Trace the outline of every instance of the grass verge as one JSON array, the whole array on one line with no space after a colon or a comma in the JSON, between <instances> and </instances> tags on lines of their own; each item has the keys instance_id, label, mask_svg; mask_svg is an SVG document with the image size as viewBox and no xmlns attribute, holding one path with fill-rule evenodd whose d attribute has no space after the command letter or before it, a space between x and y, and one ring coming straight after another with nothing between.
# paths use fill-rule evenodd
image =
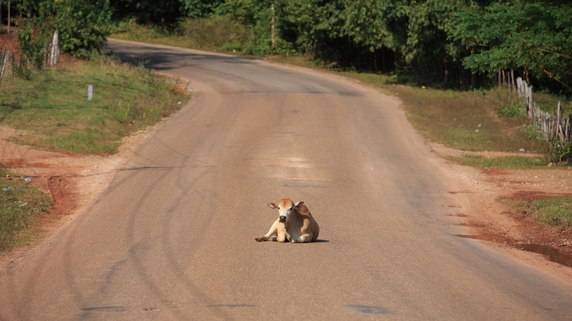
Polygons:
<instances>
[{"instance_id":1,"label":"grass verge","mask_svg":"<svg viewBox=\"0 0 572 321\"><path fill-rule=\"evenodd\" d=\"M476 156L468 155L461 157L450 156L446 158L455 163L467 166L482 168L492 168L494 167L506 169L545 169L549 163L549 158L525 157L514 156L494 158L487 158ZM559 168L567 168L563 166Z\"/></svg>"},{"instance_id":2,"label":"grass verge","mask_svg":"<svg viewBox=\"0 0 572 321\"><path fill-rule=\"evenodd\" d=\"M502 203L523 213L538 222L553 226L567 228L572 227L572 198L553 198L551 199L530 201L510 200L503 200Z\"/></svg>"},{"instance_id":3,"label":"grass verge","mask_svg":"<svg viewBox=\"0 0 572 321\"><path fill-rule=\"evenodd\" d=\"M190 96L183 91L178 89L164 77L139 67L122 64L110 57L100 56L90 61L71 66L46 68L34 71L28 80L13 77L4 79L0 88L0 124L21 130L25 130L25 134L11 139L16 142L30 145L44 150L85 154L111 154L116 152L123 137L144 127L153 124L177 110L189 100ZM93 85L93 100L88 100L88 85Z\"/></svg>"},{"instance_id":4,"label":"grass verge","mask_svg":"<svg viewBox=\"0 0 572 321\"><path fill-rule=\"evenodd\" d=\"M35 226L39 221L40 216L47 213L52 204L51 200L42 192L33 187L28 183L19 178L15 178L12 174L0 168L0 255L7 253L13 247L23 244L29 240L29 236L26 232L29 228Z\"/></svg>"}]
</instances>

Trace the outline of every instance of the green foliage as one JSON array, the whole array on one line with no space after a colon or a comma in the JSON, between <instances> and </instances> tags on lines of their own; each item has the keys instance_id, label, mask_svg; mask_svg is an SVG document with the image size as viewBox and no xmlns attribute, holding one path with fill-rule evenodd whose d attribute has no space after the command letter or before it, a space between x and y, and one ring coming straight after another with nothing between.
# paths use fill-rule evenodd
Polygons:
<instances>
[{"instance_id":1,"label":"green foliage","mask_svg":"<svg viewBox=\"0 0 572 321\"><path fill-rule=\"evenodd\" d=\"M542 200L534 201L534 207L536 211L533 216L533 218L544 223L552 225L556 225L566 227L572 227L572 198L561 198L559 199L554 199Z\"/></svg>"},{"instance_id":2,"label":"green foliage","mask_svg":"<svg viewBox=\"0 0 572 321\"><path fill-rule=\"evenodd\" d=\"M457 39L462 39L466 45L472 47L472 55L465 58L463 62L464 66L475 72L485 73L492 75L500 70L507 69L520 69L524 71L527 77L534 77L540 79L550 79L559 83L570 91L572 84L572 27L572 6L556 2L515 0L507 3L503 2L494 3L486 10L478 12L462 12L458 14L462 19L456 33Z\"/></svg>"},{"instance_id":3,"label":"green foliage","mask_svg":"<svg viewBox=\"0 0 572 321\"><path fill-rule=\"evenodd\" d=\"M25 67L27 66L22 66L20 67L16 65L13 66L15 75L20 78L24 80L29 80L31 79L32 71L28 68Z\"/></svg>"},{"instance_id":4,"label":"green foliage","mask_svg":"<svg viewBox=\"0 0 572 321\"><path fill-rule=\"evenodd\" d=\"M523 106L519 104L513 104L508 106L500 105L499 106L499 116L502 117L520 117L522 118L526 116L524 112Z\"/></svg>"},{"instance_id":5,"label":"green foliage","mask_svg":"<svg viewBox=\"0 0 572 321\"><path fill-rule=\"evenodd\" d=\"M47 43L51 41L55 30L59 30L60 48L76 55L82 50L101 49L105 43L105 38L108 34L111 21L111 12L108 0L41 0L39 1L20 1L15 3L21 11L28 14L27 18L20 19L18 23L21 31L18 38L21 46L25 48L24 52L30 51L31 57L34 61L39 61L41 48L45 48Z\"/></svg>"},{"instance_id":6,"label":"green foliage","mask_svg":"<svg viewBox=\"0 0 572 321\"><path fill-rule=\"evenodd\" d=\"M558 137L559 136L555 136L551 139L550 143L552 147L551 150L551 158L554 163L560 163L561 161L565 161L569 158L572 158L572 142L561 142Z\"/></svg>"},{"instance_id":7,"label":"green foliage","mask_svg":"<svg viewBox=\"0 0 572 321\"><path fill-rule=\"evenodd\" d=\"M241 24L228 15L226 16L218 16L210 18L184 19L180 20L175 28L175 34L181 38L191 42L196 48L218 49L223 47L227 50L240 50L250 46L255 34L245 26Z\"/></svg>"},{"instance_id":8,"label":"green foliage","mask_svg":"<svg viewBox=\"0 0 572 321\"><path fill-rule=\"evenodd\" d=\"M45 41L40 37L34 36L34 31L31 25L29 25L24 28L20 29L17 37L20 47L20 49L23 55L22 60L24 62L29 59L33 67L40 68L43 66L43 62L45 58L45 53L43 50L45 46ZM25 72L20 70L19 74L28 76L30 72ZM27 69L27 65L20 68L23 69Z\"/></svg>"},{"instance_id":9,"label":"green foliage","mask_svg":"<svg viewBox=\"0 0 572 321\"><path fill-rule=\"evenodd\" d=\"M168 25L174 24L182 15L184 11L183 4L184 0L163 0L159 1L151 0L110 0L111 11L113 12L115 20L127 19L125 20L134 19L139 23Z\"/></svg>"},{"instance_id":10,"label":"green foliage","mask_svg":"<svg viewBox=\"0 0 572 321\"><path fill-rule=\"evenodd\" d=\"M187 17L194 18L198 18L212 16L219 16L225 14L227 10L227 3L223 0L180 0L182 4L182 10Z\"/></svg>"},{"instance_id":11,"label":"green foliage","mask_svg":"<svg viewBox=\"0 0 572 321\"><path fill-rule=\"evenodd\" d=\"M518 210L535 220L550 225L567 228L572 227L572 198L551 198L551 199L528 201L524 201L507 199L502 201L503 204L510 207Z\"/></svg>"},{"instance_id":12,"label":"green foliage","mask_svg":"<svg viewBox=\"0 0 572 321\"><path fill-rule=\"evenodd\" d=\"M542 131L539 125L531 126L533 125L527 125L529 126L525 126L524 133L529 137L527 138L531 141L545 141L546 137Z\"/></svg>"}]
</instances>

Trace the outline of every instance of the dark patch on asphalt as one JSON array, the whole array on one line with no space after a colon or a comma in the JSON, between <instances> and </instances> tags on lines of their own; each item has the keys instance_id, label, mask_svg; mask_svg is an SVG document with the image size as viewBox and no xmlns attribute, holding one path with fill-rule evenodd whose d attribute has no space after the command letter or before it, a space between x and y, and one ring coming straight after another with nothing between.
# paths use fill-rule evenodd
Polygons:
<instances>
[{"instance_id":1,"label":"dark patch on asphalt","mask_svg":"<svg viewBox=\"0 0 572 321\"><path fill-rule=\"evenodd\" d=\"M123 307L117 306L105 306L101 307L95 307L83 308L80 310L85 311L93 311L112 312L123 312L127 311L127 309Z\"/></svg>"},{"instance_id":2,"label":"dark patch on asphalt","mask_svg":"<svg viewBox=\"0 0 572 321\"><path fill-rule=\"evenodd\" d=\"M370 314L395 314L395 312L383 307L379 306L357 305L341 305L344 307L349 310L349 312L355 313Z\"/></svg>"},{"instance_id":3,"label":"dark patch on asphalt","mask_svg":"<svg viewBox=\"0 0 572 321\"><path fill-rule=\"evenodd\" d=\"M231 308L238 307L256 307L256 305L242 304L214 304L212 305L208 305L205 307L227 307Z\"/></svg>"}]
</instances>

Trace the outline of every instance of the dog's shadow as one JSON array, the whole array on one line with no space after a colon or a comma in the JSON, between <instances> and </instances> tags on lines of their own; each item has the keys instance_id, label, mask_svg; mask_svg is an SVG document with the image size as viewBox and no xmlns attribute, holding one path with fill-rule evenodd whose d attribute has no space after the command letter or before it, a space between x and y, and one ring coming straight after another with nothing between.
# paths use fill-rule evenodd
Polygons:
<instances>
[{"instance_id":1,"label":"dog's shadow","mask_svg":"<svg viewBox=\"0 0 572 321\"><path fill-rule=\"evenodd\" d=\"M328 243L329 241L330 240L320 239L315 239L317 240L310 242L313 243Z\"/></svg>"}]
</instances>

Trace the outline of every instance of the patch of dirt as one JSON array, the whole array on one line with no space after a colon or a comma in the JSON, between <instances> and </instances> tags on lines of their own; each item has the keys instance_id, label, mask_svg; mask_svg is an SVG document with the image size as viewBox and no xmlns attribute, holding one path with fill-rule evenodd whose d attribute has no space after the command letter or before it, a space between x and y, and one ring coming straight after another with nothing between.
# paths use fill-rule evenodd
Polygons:
<instances>
[{"instance_id":1,"label":"patch of dirt","mask_svg":"<svg viewBox=\"0 0 572 321\"><path fill-rule=\"evenodd\" d=\"M548 257L514 248L515 244L535 244L551 246L568 255L572 255L572 228L561 228L544 225L532 220L529 214L504 206L499 200L505 199L528 200L536 200L560 197L572 197L572 168L559 170L551 169L522 170L500 169L481 169L444 162L444 168L454 185L449 193L455 197L455 201L464 209L463 213L467 227L467 233L460 236L481 240L486 242L503 253L508 254L534 267L558 276L572 284L572 268L549 261ZM518 156L534 156L529 153L499 153L469 152L454 150L432 143L427 143L432 150L441 156L461 156L469 153L474 155L495 157Z\"/></svg>"},{"instance_id":2,"label":"patch of dirt","mask_svg":"<svg viewBox=\"0 0 572 321\"><path fill-rule=\"evenodd\" d=\"M138 146L147 139L150 135L161 127L163 123L173 116L169 116L159 123L123 139L123 143L116 155L106 156L81 155L51 152L36 150L28 146L20 145L10 142L10 138L25 134L25 131L17 130L4 126L0 126L0 166L7 169L23 178L31 178L31 184L48 195L54 201L49 213L42 216L37 231L39 236L47 236L74 220L79 212L87 208L105 191L115 175L134 154ZM29 244L24 247L15 249L10 253L0 258L0 271L24 256L36 244ZM42 242L39 238L35 243Z\"/></svg>"},{"instance_id":3,"label":"patch of dirt","mask_svg":"<svg viewBox=\"0 0 572 321\"><path fill-rule=\"evenodd\" d=\"M0 28L0 50L4 51L4 49L7 44L9 50L14 53L18 56L20 55L20 51L19 46L17 40L17 33L12 29L11 33L8 33L6 28L2 27L4 28Z\"/></svg>"}]
</instances>

